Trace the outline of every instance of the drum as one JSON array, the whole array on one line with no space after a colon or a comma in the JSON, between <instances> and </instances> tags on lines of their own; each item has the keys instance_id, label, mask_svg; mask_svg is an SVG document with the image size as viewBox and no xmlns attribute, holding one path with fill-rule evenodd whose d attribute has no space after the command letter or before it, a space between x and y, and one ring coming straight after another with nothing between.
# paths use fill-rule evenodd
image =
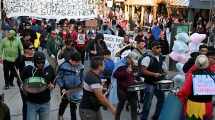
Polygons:
<instances>
[{"instance_id":1,"label":"drum","mask_svg":"<svg viewBox=\"0 0 215 120\"><path fill-rule=\"evenodd\" d=\"M142 90L146 88L146 84L142 83L140 83L127 87L127 91L138 91Z\"/></svg>"},{"instance_id":2,"label":"drum","mask_svg":"<svg viewBox=\"0 0 215 120\"><path fill-rule=\"evenodd\" d=\"M81 100L83 95L83 91L82 93L83 88L71 88L73 89L69 89L67 93L67 99L71 102L76 103L80 103Z\"/></svg>"},{"instance_id":3,"label":"drum","mask_svg":"<svg viewBox=\"0 0 215 120\"><path fill-rule=\"evenodd\" d=\"M44 78L40 77L29 77L28 79L24 80L23 85L23 89L28 92L31 93L39 93L45 91L47 88L47 82Z\"/></svg>"},{"instance_id":4,"label":"drum","mask_svg":"<svg viewBox=\"0 0 215 120\"><path fill-rule=\"evenodd\" d=\"M156 84L158 90L167 91L171 90L174 86L174 81L172 80L160 80L162 81L158 81Z\"/></svg>"}]
</instances>

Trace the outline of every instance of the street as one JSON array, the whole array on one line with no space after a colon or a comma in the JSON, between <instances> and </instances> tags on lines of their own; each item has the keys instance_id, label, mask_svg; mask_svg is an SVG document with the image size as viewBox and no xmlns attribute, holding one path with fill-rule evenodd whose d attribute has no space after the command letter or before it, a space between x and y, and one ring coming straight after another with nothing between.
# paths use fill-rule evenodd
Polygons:
<instances>
[{"instance_id":1,"label":"street","mask_svg":"<svg viewBox=\"0 0 215 120\"><path fill-rule=\"evenodd\" d=\"M22 102L18 87L16 83L16 78L14 81L15 87L10 87L10 89L6 90L3 89L4 85L3 69L3 65L1 63L0 65L0 92L4 92L4 99L5 103L9 106L11 114L11 120L21 120L22 118ZM50 120L57 120L58 109L60 102L61 97L60 95L60 91L58 85L53 91L53 92L51 96L51 103L50 116ZM109 110L103 110L102 106L101 108L103 119L104 120L114 120L114 117ZM130 113L124 109L121 115L121 120L131 120ZM154 112L156 103L156 98L154 97L150 113L149 118L150 119ZM70 120L70 115L69 106L68 106L65 112L64 116L64 120ZM89 70L89 61L85 61L85 71L88 70ZM80 120L79 113L77 109L77 120ZM138 115L138 120L140 119L140 115ZM141 110L142 108L142 103L141 105Z\"/></svg>"}]
</instances>

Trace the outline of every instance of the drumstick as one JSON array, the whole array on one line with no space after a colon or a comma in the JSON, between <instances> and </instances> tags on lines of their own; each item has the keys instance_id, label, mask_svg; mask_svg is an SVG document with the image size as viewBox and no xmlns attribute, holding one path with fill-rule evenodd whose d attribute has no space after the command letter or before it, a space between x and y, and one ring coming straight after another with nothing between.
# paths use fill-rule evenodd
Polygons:
<instances>
[{"instance_id":1,"label":"drumstick","mask_svg":"<svg viewBox=\"0 0 215 120\"><path fill-rule=\"evenodd\" d=\"M65 92L64 92L61 97L61 100L65 94Z\"/></svg>"},{"instance_id":2,"label":"drumstick","mask_svg":"<svg viewBox=\"0 0 215 120\"><path fill-rule=\"evenodd\" d=\"M15 65L14 66L15 70L19 79L20 83L23 84L23 83L20 76L18 71Z\"/></svg>"},{"instance_id":3,"label":"drumstick","mask_svg":"<svg viewBox=\"0 0 215 120\"><path fill-rule=\"evenodd\" d=\"M52 83L52 84L56 84L55 83L57 79L58 75L57 75Z\"/></svg>"}]
</instances>

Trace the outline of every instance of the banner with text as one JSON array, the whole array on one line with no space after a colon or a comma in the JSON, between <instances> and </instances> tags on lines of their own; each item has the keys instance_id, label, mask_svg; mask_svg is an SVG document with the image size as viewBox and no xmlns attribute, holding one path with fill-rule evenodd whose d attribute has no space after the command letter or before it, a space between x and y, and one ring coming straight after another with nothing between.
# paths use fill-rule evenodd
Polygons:
<instances>
[{"instance_id":1,"label":"banner with text","mask_svg":"<svg viewBox=\"0 0 215 120\"><path fill-rule=\"evenodd\" d=\"M122 41L125 39L122 37L112 35L104 34L104 40L109 50L111 51L112 55L111 54L112 58L113 58L117 52L118 52L122 49L119 48L119 44L123 42Z\"/></svg>"},{"instance_id":2,"label":"banner with text","mask_svg":"<svg viewBox=\"0 0 215 120\"><path fill-rule=\"evenodd\" d=\"M215 77L215 76L211 75L196 75L194 76L193 77L193 87L194 95L215 95L215 83L214 78L211 77Z\"/></svg>"},{"instance_id":3,"label":"banner with text","mask_svg":"<svg viewBox=\"0 0 215 120\"><path fill-rule=\"evenodd\" d=\"M4 3L5 11L7 15L7 17L22 16L32 16L45 18L54 19L62 19L66 18L71 19L79 19L77 18L84 19L91 19L97 17L97 7L90 1L92 0L4 0Z\"/></svg>"}]
</instances>

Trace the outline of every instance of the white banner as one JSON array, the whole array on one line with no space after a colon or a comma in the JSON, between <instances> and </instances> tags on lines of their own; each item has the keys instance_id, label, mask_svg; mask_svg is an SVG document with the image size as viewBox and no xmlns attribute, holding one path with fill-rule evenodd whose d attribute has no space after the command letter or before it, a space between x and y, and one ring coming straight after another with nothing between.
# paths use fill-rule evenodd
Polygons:
<instances>
[{"instance_id":1,"label":"white banner","mask_svg":"<svg viewBox=\"0 0 215 120\"><path fill-rule=\"evenodd\" d=\"M77 18L84 19L89 19L97 17L97 7L91 3L91 0L4 0L4 3L5 11L7 15L7 17L22 16L32 16L45 18L54 19L62 19L66 18L71 19L79 19Z\"/></svg>"},{"instance_id":2,"label":"white banner","mask_svg":"<svg viewBox=\"0 0 215 120\"><path fill-rule=\"evenodd\" d=\"M113 58L117 52L118 52L122 49L119 48L119 44L123 42L122 41L125 39L122 37L112 35L104 34L104 40L109 50L111 51L112 55L111 54L112 58Z\"/></svg>"}]
</instances>

